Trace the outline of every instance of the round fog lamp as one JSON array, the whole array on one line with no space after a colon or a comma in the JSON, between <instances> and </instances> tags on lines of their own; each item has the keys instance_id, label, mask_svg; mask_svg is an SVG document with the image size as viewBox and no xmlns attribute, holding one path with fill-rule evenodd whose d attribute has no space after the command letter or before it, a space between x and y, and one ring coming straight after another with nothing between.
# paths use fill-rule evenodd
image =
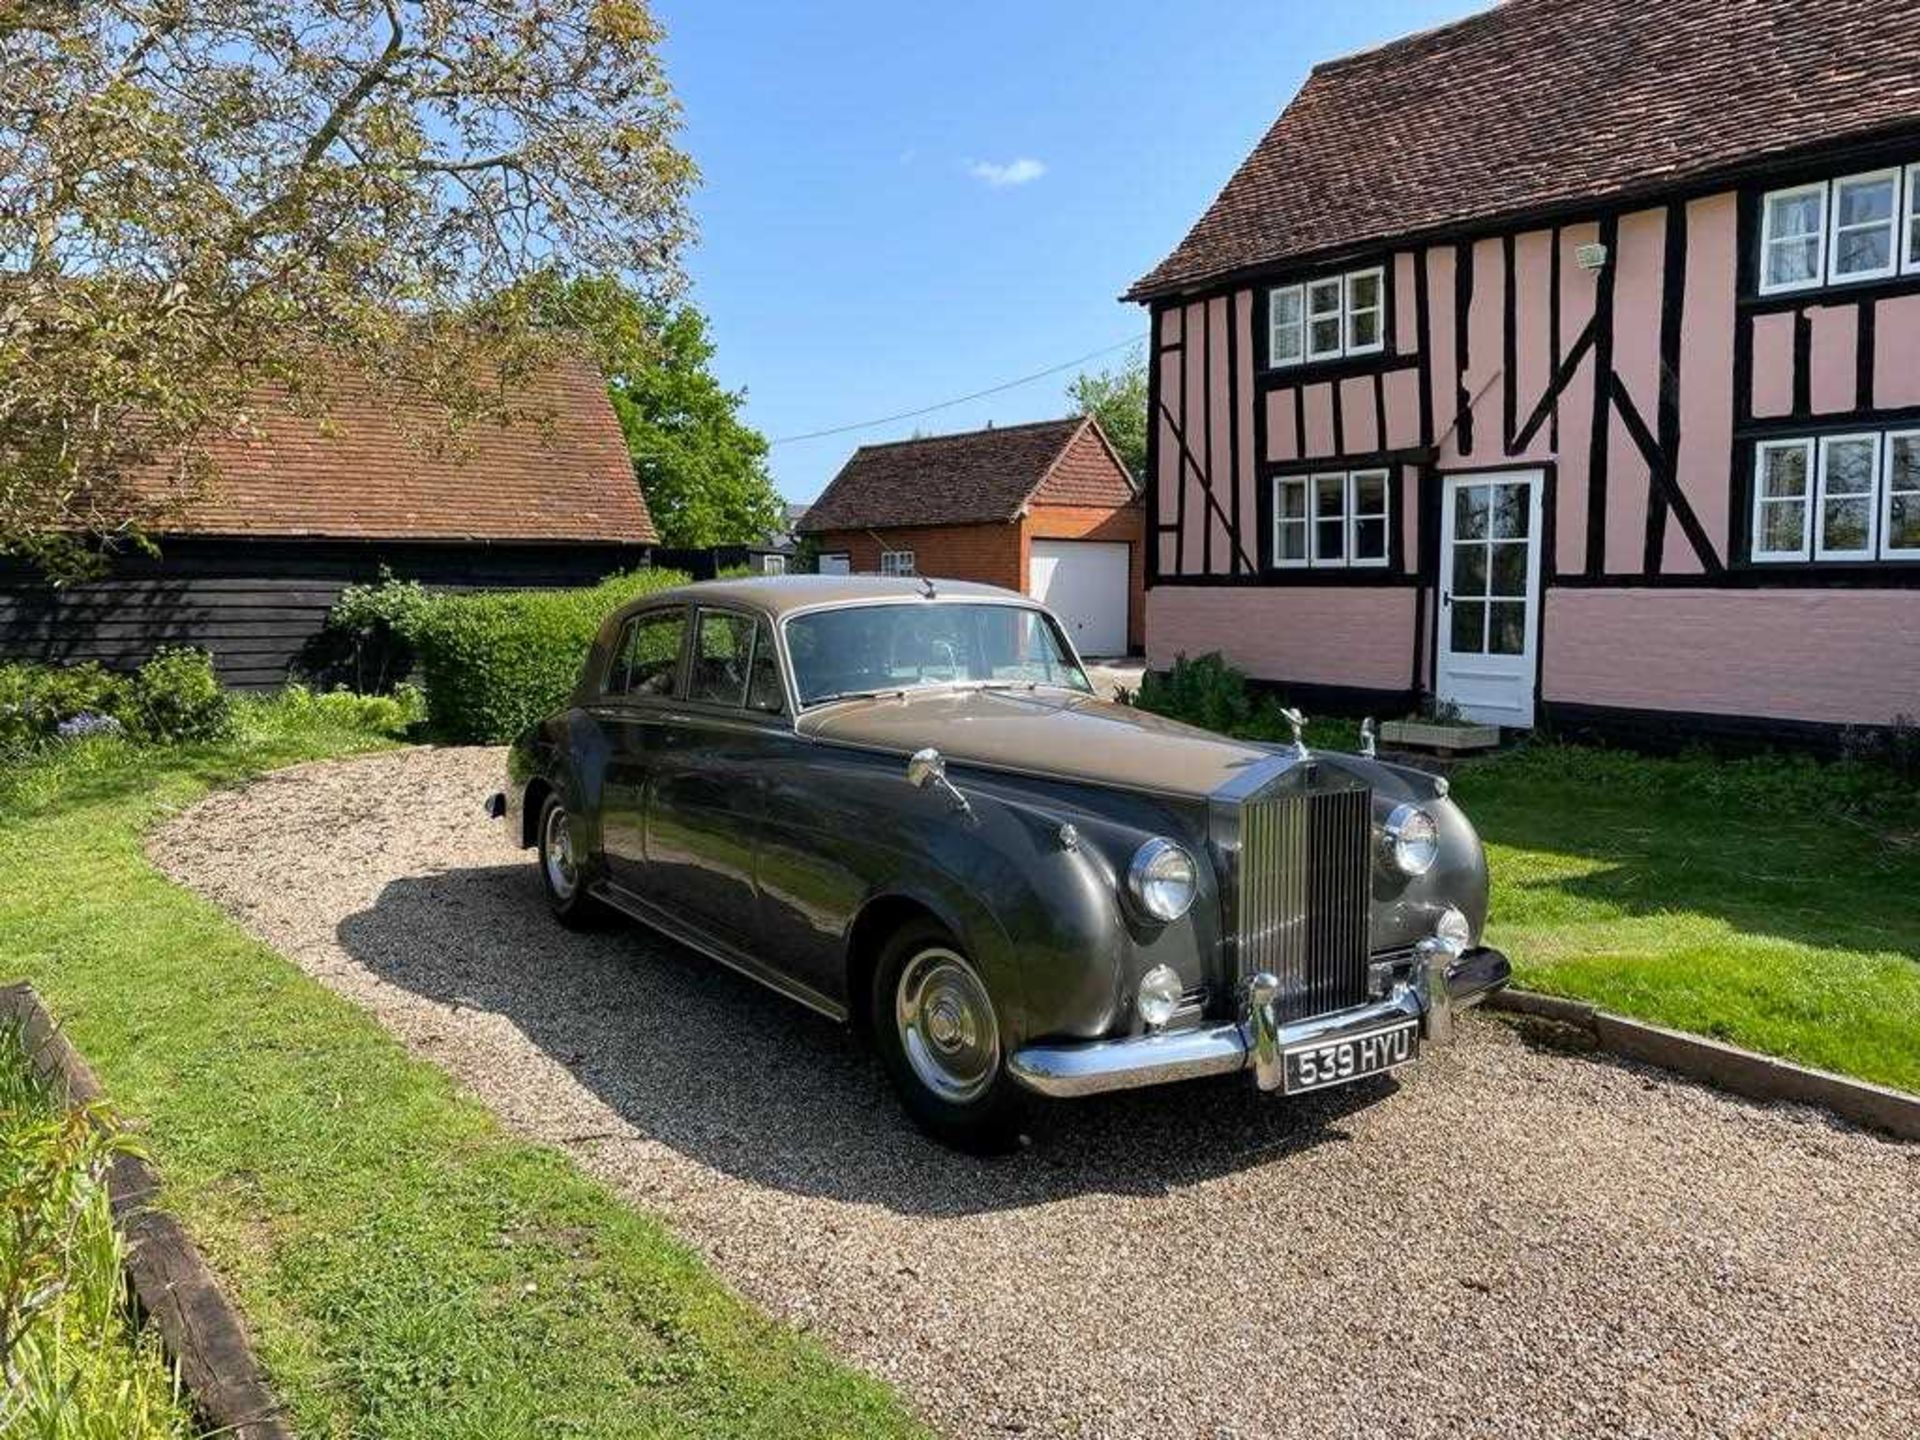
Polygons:
<instances>
[{"instance_id":1,"label":"round fog lamp","mask_svg":"<svg viewBox=\"0 0 1920 1440\"><path fill-rule=\"evenodd\" d=\"M1472 936L1470 923L1462 911L1455 907L1448 907L1437 920L1434 933L1436 937L1458 952L1463 952L1471 946Z\"/></svg>"},{"instance_id":2,"label":"round fog lamp","mask_svg":"<svg viewBox=\"0 0 1920 1440\"><path fill-rule=\"evenodd\" d=\"M1391 812L1384 827L1384 834L1393 862L1402 873L1412 877L1423 875L1431 868L1437 858L1439 845L1437 824L1426 810L1410 803L1400 805Z\"/></svg>"},{"instance_id":3,"label":"round fog lamp","mask_svg":"<svg viewBox=\"0 0 1920 1440\"><path fill-rule=\"evenodd\" d=\"M1158 1028L1168 1023L1179 1007L1183 992L1182 982L1177 972L1165 965L1155 965L1142 979L1137 990L1137 1008L1142 1019L1149 1027Z\"/></svg>"},{"instance_id":4,"label":"round fog lamp","mask_svg":"<svg viewBox=\"0 0 1920 1440\"><path fill-rule=\"evenodd\" d=\"M1126 880L1129 893L1143 912L1154 920L1165 923L1179 920L1193 903L1196 887L1196 873L1193 859L1180 846L1165 838L1152 838L1141 845L1129 865Z\"/></svg>"}]
</instances>

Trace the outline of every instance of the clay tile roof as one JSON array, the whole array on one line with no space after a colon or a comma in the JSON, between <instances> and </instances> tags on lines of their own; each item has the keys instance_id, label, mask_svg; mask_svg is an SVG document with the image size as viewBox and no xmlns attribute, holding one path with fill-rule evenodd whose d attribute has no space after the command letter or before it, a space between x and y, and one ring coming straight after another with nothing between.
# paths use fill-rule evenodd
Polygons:
<instances>
[{"instance_id":1,"label":"clay tile roof","mask_svg":"<svg viewBox=\"0 0 1920 1440\"><path fill-rule=\"evenodd\" d=\"M1920 6L1909 0L1508 0L1491 11L1360 54L1320 65L1179 246L1127 293L1131 300L1169 293L1245 269L1470 222L1651 192L1776 156L1920 124Z\"/></svg>"},{"instance_id":2,"label":"clay tile roof","mask_svg":"<svg viewBox=\"0 0 1920 1440\"><path fill-rule=\"evenodd\" d=\"M218 474L161 528L172 533L389 539L656 542L658 538L602 379L584 361L565 359L528 381L512 403L520 417L508 422L482 417L471 422L451 444L435 448L421 438L433 433L433 414L340 377L324 423L268 401L254 418L259 435L219 439L210 446Z\"/></svg>"},{"instance_id":3,"label":"clay tile roof","mask_svg":"<svg viewBox=\"0 0 1920 1440\"><path fill-rule=\"evenodd\" d=\"M1076 441L1083 433L1111 458L1112 453L1097 425L1086 416L864 446L856 451L801 520L800 530L807 533L866 528L1013 521L1070 452L1076 452L1072 479L1062 478L1062 487L1080 504L1090 489ZM1132 500L1131 486L1118 459L1111 460L1125 494L1119 504Z\"/></svg>"}]
</instances>

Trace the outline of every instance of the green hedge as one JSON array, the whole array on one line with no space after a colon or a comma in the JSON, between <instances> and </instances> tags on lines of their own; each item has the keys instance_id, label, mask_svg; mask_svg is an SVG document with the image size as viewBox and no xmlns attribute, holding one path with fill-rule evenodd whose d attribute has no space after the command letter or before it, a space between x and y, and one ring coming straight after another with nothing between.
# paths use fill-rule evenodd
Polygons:
<instances>
[{"instance_id":1,"label":"green hedge","mask_svg":"<svg viewBox=\"0 0 1920 1440\"><path fill-rule=\"evenodd\" d=\"M684 573L664 570L642 570L610 577L594 587L574 590L481 592L435 596L408 621L407 635L418 656L427 691L429 727L437 738L467 743L508 743L528 726L560 706L573 689L590 644L607 615L633 597L689 581Z\"/></svg>"}]
</instances>

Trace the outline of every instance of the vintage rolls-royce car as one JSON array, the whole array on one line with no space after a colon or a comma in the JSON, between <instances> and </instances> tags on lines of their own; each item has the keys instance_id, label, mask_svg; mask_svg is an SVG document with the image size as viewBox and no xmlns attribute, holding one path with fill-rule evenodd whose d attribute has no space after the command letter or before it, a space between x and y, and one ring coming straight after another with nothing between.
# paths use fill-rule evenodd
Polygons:
<instances>
[{"instance_id":1,"label":"vintage rolls-royce car","mask_svg":"<svg viewBox=\"0 0 1920 1440\"><path fill-rule=\"evenodd\" d=\"M1507 981L1507 958L1480 942L1489 892L1482 844L1439 778L1363 756L1236 741L1097 697L1061 625L1028 597L979 584L897 578L800 576L711 582L662 591L628 605L603 626L568 705L531 729L510 751L508 788L488 803L518 844L535 848L549 906L568 925L616 913L645 923L870 1036L913 1118L953 1142L988 1145L1008 1134L1025 1092L1060 1098L1249 1069L1260 1088L1297 1095L1412 1062L1422 1045L1450 1040L1454 1013Z\"/></svg>"}]
</instances>

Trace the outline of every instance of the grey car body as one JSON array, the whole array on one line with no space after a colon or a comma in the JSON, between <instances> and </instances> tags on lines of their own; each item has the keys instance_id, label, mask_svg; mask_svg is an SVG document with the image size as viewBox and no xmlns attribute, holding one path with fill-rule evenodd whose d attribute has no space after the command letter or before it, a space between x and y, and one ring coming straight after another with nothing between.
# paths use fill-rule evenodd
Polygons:
<instances>
[{"instance_id":1,"label":"grey car body","mask_svg":"<svg viewBox=\"0 0 1920 1440\"><path fill-rule=\"evenodd\" d=\"M862 577L787 577L706 583L660 592L628 605L604 624L570 700L511 748L508 787L492 806L518 844L540 846L542 815L560 811L556 837L588 894L834 1018L884 1025L869 1002L876 960L903 924L936 923L985 986L1006 1073L1024 1089L1061 1097L1248 1067L1267 1088L1288 1088L1280 1051L1413 1020L1427 1040L1446 1039L1452 1005L1476 1000L1507 978L1506 958L1480 944L1489 895L1484 849L1439 778L1362 756L1236 741L1100 698L1071 675L1067 684L923 685L808 703L796 683L788 630L798 617L851 606L1005 605L1039 612L1032 600L991 586ZM705 616L722 616L778 669L758 668L751 705L702 702L688 683ZM1192 901L1177 919L1156 921L1129 897L1128 868L1153 839L1170 840L1192 858ZM607 682L643 621L684 618L676 670L639 695ZM1423 874L1404 874L1393 862L1388 819L1406 806L1432 817L1438 853ZM1142 1012L1141 982L1160 966L1179 977L1177 1014L1154 1025ZM937 749L945 783L907 784L909 757Z\"/></svg>"}]
</instances>

